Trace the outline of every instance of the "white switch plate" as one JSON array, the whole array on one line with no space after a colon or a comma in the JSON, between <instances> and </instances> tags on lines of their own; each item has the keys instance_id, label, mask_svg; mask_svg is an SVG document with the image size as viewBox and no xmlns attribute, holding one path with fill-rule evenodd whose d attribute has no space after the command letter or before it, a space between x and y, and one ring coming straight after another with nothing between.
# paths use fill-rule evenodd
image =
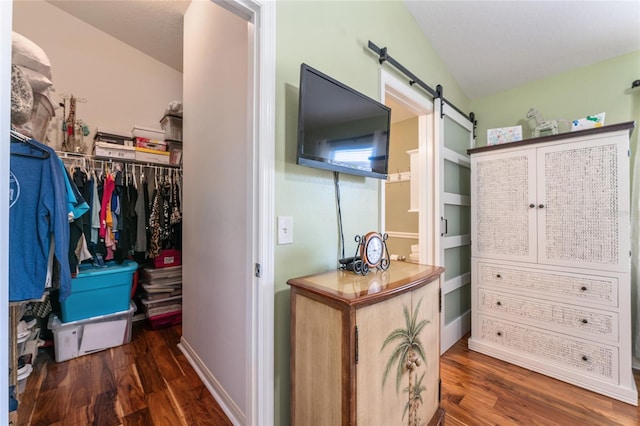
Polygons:
<instances>
[{"instance_id":1,"label":"white switch plate","mask_svg":"<svg viewBox=\"0 0 640 426\"><path fill-rule=\"evenodd\" d=\"M278 245L287 244L293 244L293 218L290 216L281 216L277 218L278 222Z\"/></svg>"}]
</instances>

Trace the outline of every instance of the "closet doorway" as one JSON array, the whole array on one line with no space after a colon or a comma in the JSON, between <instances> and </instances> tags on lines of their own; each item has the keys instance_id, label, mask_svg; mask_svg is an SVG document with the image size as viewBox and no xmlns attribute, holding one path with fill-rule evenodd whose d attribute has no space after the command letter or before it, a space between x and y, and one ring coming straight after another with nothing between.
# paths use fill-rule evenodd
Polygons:
<instances>
[{"instance_id":1,"label":"closet doorway","mask_svg":"<svg viewBox=\"0 0 640 426\"><path fill-rule=\"evenodd\" d=\"M433 113L433 102L413 89L404 81L399 79L381 69L381 101L392 109L389 172L388 181L382 182L381 197L381 228L389 235L388 246L390 254L399 256L407 261L426 264L436 264L435 247L434 193L435 189L433 131L431 125Z\"/></svg>"},{"instance_id":2,"label":"closet doorway","mask_svg":"<svg viewBox=\"0 0 640 426\"><path fill-rule=\"evenodd\" d=\"M468 232L470 225L468 214L468 161L465 157L466 150L472 146L472 133L469 121L446 104L441 118L440 106L409 86L405 80L399 80L389 73L381 70L381 98L386 105L392 107L391 148L388 182L382 182L381 197L381 228L389 235L388 246L391 254L404 256L405 260L446 267L442 288L441 303L441 354L470 330L470 308L468 300L470 255L468 250L470 242Z\"/></svg>"}]
</instances>

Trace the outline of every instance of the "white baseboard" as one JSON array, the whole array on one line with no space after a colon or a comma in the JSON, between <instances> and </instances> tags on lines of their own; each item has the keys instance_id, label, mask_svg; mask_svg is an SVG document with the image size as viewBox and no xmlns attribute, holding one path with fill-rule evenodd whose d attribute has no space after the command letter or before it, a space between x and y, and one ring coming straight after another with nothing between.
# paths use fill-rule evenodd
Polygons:
<instances>
[{"instance_id":1,"label":"white baseboard","mask_svg":"<svg viewBox=\"0 0 640 426\"><path fill-rule=\"evenodd\" d=\"M218 403L233 425L244 425L246 420L243 412L235 403L220 384L188 343L183 336L180 341L178 347L188 360L206 387Z\"/></svg>"}]
</instances>

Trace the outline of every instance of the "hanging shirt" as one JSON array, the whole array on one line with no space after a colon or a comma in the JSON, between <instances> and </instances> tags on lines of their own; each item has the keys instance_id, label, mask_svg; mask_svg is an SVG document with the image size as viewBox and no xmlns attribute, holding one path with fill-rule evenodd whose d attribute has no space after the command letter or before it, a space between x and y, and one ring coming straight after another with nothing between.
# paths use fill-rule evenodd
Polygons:
<instances>
[{"instance_id":1,"label":"hanging shirt","mask_svg":"<svg viewBox=\"0 0 640 426\"><path fill-rule=\"evenodd\" d=\"M108 175L105 181L103 194L100 212L100 223L99 234L100 238L105 238L107 230L107 215L110 215L110 208L109 206L111 198L112 193L115 187L115 183L112 176Z\"/></svg>"},{"instance_id":2,"label":"hanging shirt","mask_svg":"<svg viewBox=\"0 0 640 426\"><path fill-rule=\"evenodd\" d=\"M100 202L98 191L97 179L94 173L91 180L92 189L91 202L91 229L90 242L94 244L98 244L98 237L100 226L100 211L101 213Z\"/></svg>"},{"instance_id":3,"label":"hanging shirt","mask_svg":"<svg viewBox=\"0 0 640 426\"><path fill-rule=\"evenodd\" d=\"M137 216L137 220L136 237L134 249L137 252L143 252L143 253L147 251L147 232L146 225L147 221L146 214L146 205L145 200L146 192L141 193L143 194L138 194L135 206L135 212ZM143 191L146 191L146 183L144 183Z\"/></svg>"},{"instance_id":4,"label":"hanging shirt","mask_svg":"<svg viewBox=\"0 0 640 426\"><path fill-rule=\"evenodd\" d=\"M63 173L57 155L47 146L32 140L28 143L36 145L49 153L49 158L45 159L11 155L10 168L9 262L9 301L17 301L41 298L44 292L51 241L53 236L54 254L60 264L60 300L64 301L71 291L71 278L68 260L69 240L69 230L67 204L67 197ZM11 143L11 153L33 154L33 151L27 144Z\"/></svg>"}]
</instances>

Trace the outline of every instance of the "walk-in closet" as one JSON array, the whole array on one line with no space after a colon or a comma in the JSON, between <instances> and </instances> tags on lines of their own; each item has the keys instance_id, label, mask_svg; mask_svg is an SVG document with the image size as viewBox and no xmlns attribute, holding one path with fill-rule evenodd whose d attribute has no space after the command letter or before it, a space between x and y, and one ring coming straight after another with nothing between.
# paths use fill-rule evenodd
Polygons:
<instances>
[{"instance_id":1,"label":"walk-in closet","mask_svg":"<svg viewBox=\"0 0 640 426\"><path fill-rule=\"evenodd\" d=\"M250 84L252 24L234 12L211 2L105 2L17 1L13 3L12 31L41 49L18 68L32 88L32 109L23 125L12 125L10 153L12 173L19 163L34 164L38 172L24 172L20 179L12 179L14 195L29 189L24 176L43 177L47 185L77 195L78 203L65 202L82 220L69 221L68 213L42 212L52 231L30 244L25 229L9 229L25 252L19 261L45 270L44 280L32 276L37 288L21 294L14 276L10 277L8 328L10 336L10 421L17 425L40 424L190 424L212 418L222 425L252 417L247 375L257 373L248 367L253 343L250 284L253 278L253 235L257 231L253 209L253 142L248 136L255 114L246 108L253 89ZM162 30L178 40L163 46L153 32ZM56 253L56 238L67 239L69 249ZM176 27L161 19L174 13L181 17ZM33 262L27 252L37 244L41 258ZM56 165L56 179L49 179L42 171ZM160 131L164 137L145 135L145 131ZM130 13L126 13L118 3L128 3ZM212 58L224 59L224 70ZM113 287L118 287L117 302L113 300ZM64 207L65 197L59 197L56 204ZM9 252L10 267L17 257ZM156 53L144 47L156 44Z\"/></svg>"}]
</instances>

